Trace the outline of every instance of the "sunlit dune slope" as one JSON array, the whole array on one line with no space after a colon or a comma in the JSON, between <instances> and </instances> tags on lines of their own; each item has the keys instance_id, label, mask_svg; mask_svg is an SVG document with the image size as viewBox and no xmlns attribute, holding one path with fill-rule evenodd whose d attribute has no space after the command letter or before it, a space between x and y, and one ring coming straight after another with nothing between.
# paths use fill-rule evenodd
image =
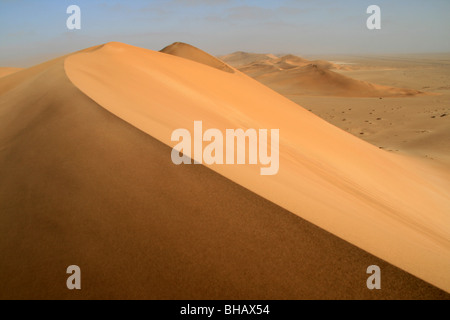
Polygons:
<instances>
[{"instance_id":1,"label":"sunlit dune slope","mask_svg":"<svg viewBox=\"0 0 450 320\"><path fill-rule=\"evenodd\" d=\"M109 111L169 146L176 145L170 139L172 131L178 128L193 129L193 120L202 120L204 128L217 128L223 131L228 128L280 128L280 171L275 176L260 176L259 166L241 165L230 166L218 165L210 168L246 188L371 253L445 290L450 291L450 183L448 172L439 171L413 159L387 153L331 125L240 72L230 73L199 63L175 56L118 43L109 43L100 48L68 57L65 61L65 70L70 80L83 92Z\"/></svg>"}]
</instances>

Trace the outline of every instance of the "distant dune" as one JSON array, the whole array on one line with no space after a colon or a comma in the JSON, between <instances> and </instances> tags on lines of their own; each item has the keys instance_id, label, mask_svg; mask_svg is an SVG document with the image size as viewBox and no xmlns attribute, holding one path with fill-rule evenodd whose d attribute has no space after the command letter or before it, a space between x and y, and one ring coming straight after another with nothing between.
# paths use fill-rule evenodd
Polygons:
<instances>
[{"instance_id":1,"label":"distant dune","mask_svg":"<svg viewBox=\"0 0 450 320\"><path fill-rule=\"evenodd\" d=\"M355 97L401 97L421 95L425 93L416 90L391 87L374 84L368 82L357 80L351 78L335 72L332 70L348 70L351 68L347 65L341 65L323 60L316 60L312 61L293 55L287 55L280 57L247 53L237 53L221 57L224 61L236 67L243 72L280 93L284 95L309 95L332 96ZM259 56L266 57L264 59Z\"/></svg>"},{"instance_id":2,"label":"distant dune","mask_svg":"<svg viewBox=\"0 0 450 320\"><path fill-rule=\"evenodd\" d=\"M265 86L194 47L178 44L164 49L167 54L114 42L87 49L22 71L0 79L0 254L1 298L134 298L163 299L404 298L449 298L450 286L450 193L449 175L422 162L385 152L331 125ZM280 128L280 173L274 176L261 176L257 167L248 165L224 166L187 165L175 166L170 160L171 132L179 128L192 129L193 120L202 120L205 128ZM74 263L82 268L83 290L70 293L65 287L65 268ZM370 292L365 286L367 265L378 264L383 272L383 290Z\"/></svg>"},{"instance_id":3,"label":"distant dune","mask_svg":"<svg viewBox=\"0 0 450 320\"><path fill-rule=\"evenodd\" d=\"M337 64L323 60L308 60L304 58L290 54L279 56L279 57L272 54L262 54L242 52L237 52L227 55L219 56L219 60L220 59L230 65L237 68L246 66L250 66L257 63L265 63L269 64L274 65L282 69L288 69L301 66L305 66L309 64L315 64L321 67L328 69L347 69L348 66Z\"/></svg>"},{"instance_id":4,"label":"distant dune","mask_svg":"<svg viewBox=\"0 0 450 320\"><path fill-rule=\"evenodd\" d=\"M220 60L209 54L195 47L185 43L180 42L176 42L160 50L160 52L177 56L194 61L207 65L220 70L232 73L235 71Z\"/></svg>"},{"instance_id":5,"label":"distant dune","mask_svg":"<svg viewBox=\"0 0 450 320\"><path fill-rule=\"evenodd\" d=\"M219 55L219 59L234 67L238 67L257 62L268 61L273 60L278 58L274 55L270 54L265 54L249 53L240 51L231 54L220 56Z\"/></svg>"},{"instance_id":6,"label":"distant dune","mask_svg":"<svg viewBox=\"0 0 450 320\"><path fill-rule=\"evenodd\" d=\"M260 74L257 67L255 71L245 67L241 70L251 76L256 72L254 78L281 93L287 95L309 95L332 96L359 97L399 97L412 96L422 94L420 91L416 90L397 88L373 84L365 81L356 80L332 71L315 64L309 64L305 66L281 70L277 72L272 72Z\"/></svg>"}]
</instances>

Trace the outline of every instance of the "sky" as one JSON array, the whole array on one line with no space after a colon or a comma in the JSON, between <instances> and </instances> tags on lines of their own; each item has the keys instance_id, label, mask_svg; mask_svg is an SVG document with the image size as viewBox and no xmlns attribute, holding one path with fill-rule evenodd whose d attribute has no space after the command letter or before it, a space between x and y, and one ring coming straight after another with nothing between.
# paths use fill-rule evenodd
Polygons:
<instances>
[{"instance_id":1,"label":"sky","mask_svg":"<svg viewBox=\"0 0 450 320\"><path fill-rule=\"evenodd\" d=\"M450 52L450 0L340 0L153 0L0 0L0 66L11 66L26 67L68 53L111 41L117 41L154 50L158 50L176 41L186 42L215 55L219 55L239 51L266 53L291 53L300 55L329 54L381 54L404 53ZM78 5L81 10L81 30L69 30L65 23L69 16L66 12L68 5ZM370 15L366 13L367 7L374 4L381 8L381 30L369 30L366 26L366 21Z\"/></svg>"}]
</instances>

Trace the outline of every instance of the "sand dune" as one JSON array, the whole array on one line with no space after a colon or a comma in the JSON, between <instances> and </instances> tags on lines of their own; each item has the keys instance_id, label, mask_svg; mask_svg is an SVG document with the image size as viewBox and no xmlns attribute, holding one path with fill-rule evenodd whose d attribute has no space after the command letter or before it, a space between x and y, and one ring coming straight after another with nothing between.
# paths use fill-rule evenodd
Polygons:
<instances>
[{"instance_id":1,"label":"sand dune","mask_svg":"<svg viewBox=\"0 0 450 320\"><path fill-rule=\"evenodd\" d=\"M66 76L64 67L65 57L26 70L0 82L0 173L0 251L2 255L0 262L0 298L95 299L203 299L400 298L421 298L448 299L449 295L309 223L210 170L202 166L176 166L171 163L169 147L113 115L79 91ZM383 291L370 291L365 288L365 269L372 264L378 264L383 270ZM65 286L65 269L74 263L82 267L82 291L68 291ZM110 51L120 59L139 49L117 44L110 44L81 52L102 53ZM151 52L157 57L154 63L169 56ZM187 69L198 68L198 64L188 65Z\"/></svg>"},{"instance_id":2,"label":"sand dune","mask_svg":"<svg viewBox=\"0 0 450 320\"><path fill-rule=\"evenodd\" d=\"M230 65L234 67L239 67L252 63L260 62L265 61L269 61L277 59L278 58L274 55L270 54L265 54L249 53L240 51L231 54L220 56L219 55L219 59Z\"/></svg>"},{"instance_id":3,"label":"sand dune","mask_svg":"<svg viewBox=\"0 0 450 320\"><path fill-rule=\"evenodd\" d=\"M291 54L283 55L279 57L272 54L261 54L241 52L237 52L227 55L219 56L219 59L234 67L238 68L245 67L243 66L249 67L254 64L265 63L278 66L284 69L288 69L301 66L305 66L309 64L315 64L323 68L327 69L348 70L350 66L338 64L323 60L310 60L297 56Z\"/></svg>"},{"instance_id":4,"label":"sand dune","mask_svg":"<svg viewBox=\"0 0 450 320\"><path fill-rule=\"evenodd\" d=\"M309 60L293 55L286 55L278 58L265 55L266 59L259 58L253 54L248 55L239 55L223 56L224 61L236 67L241 71L273 89L278 92L284 95L304 95L327 96L358 97L400 97L421 95L425 94L417 90L384 86L353 79L332 70L348 70L351 68L347 65L341 65L323 60Z\"/></svg>"},{"instance_id":5,"label":"sand dune","mask_svg":"<svg viewBox=\"0 0 450 320\"><path fill-rule=\"evenodd\" d=\"M302 67L261 74L258 69L257 71L244 68L242 71L284 95L309 95L332 96L355 97L399 97L412 96L424 94L417 90L397 88L373 84L365 81L356 80L341 74L326 69L315 64L310 64Z\"/></svg>"},{"instance_id":6,"label":"sand dune","mask_svg":"<svg viewBox=\"0 0 450 320\"><path fill-rule=\"evenodd\" d=\"M448 292L450 258L448 210L450 206L448 175L411 159L386 153L332 126L240 72L231 73L174 56L117 43L108 43L25 70L0 80L0 240L1 298L217 298L252 299L273 298L450 298L447 294L379 259L383 259ZM177 128L191 128L193 120L203 120L204 126L218 128L280 128L280 174L262 177L254 166L186 166L174 166L170 159L170 133ZM83 291L70 293L65 287L65 267L77 263L83 270ZM365 268L371 264L381 265L383 272L383 291L370 291L365 288ZM303 218L352 243L352 245L307 222ZM357 248L361 248L379 257L375 257Z\"/></svg>"},{"instance_id":7,"label":"sand dune","mask_svg":"<svg viewBox=\"0 0 450 320\"><path fill-rule=\"evenodd\" d=\"M220 60L209 54L195 47L185 43L180 42L176 42L160 50L160 52L177 56L197 62L201 63L226 72L234 73L234 70Z\"/></svg>"},{"instance_id":8,"label":"sand dune","mask_svg":"<svg viewBox=\"0 0 450 320\"><path fill-rule=\"evenodd\" d=\"M202 120L205 128L279 128L281 133L280 173L275 176L261 177L256 166L210 166L210 168L242 186L371 253L445 290L450 290L450 276L447 271L450 266L450 218L448 214L450 206L448 173L444 173L412 159L387 153L336 128L243 74L225 72L178 57L117 43L110 43L96 51L74 55L65 60L65 69L71 81L82 91L102 106L124 120L168 145L175 145L170 140L171 132L178 128L192 128L193 120Z\"/></svg>"}]
</instances>

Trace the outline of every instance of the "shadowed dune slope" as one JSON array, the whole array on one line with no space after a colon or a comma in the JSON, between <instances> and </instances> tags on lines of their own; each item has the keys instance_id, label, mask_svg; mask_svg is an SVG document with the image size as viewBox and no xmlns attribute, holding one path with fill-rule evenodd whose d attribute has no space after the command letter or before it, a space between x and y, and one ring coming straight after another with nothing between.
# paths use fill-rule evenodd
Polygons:
<instances>
[{"instance_id":1,"label":"shadowed dune slope","mask_svg":"<svg viewBox=\"0 0 450 320\"><path fill-rule=\"evenodd\" d=\"M11 85L8 79L0 80L0 89L8 88L0 97L0 268L0 298L135 299L200 299L365 298L419 298L450 299L448 294L373 256L292 214L203 166L174 166L170 159L170 148L107 111L80 92L64 74L63 58L24 71ZM65 269L74 263L82 269L82 291L67 291ZM366 267L374 263L382 268L382 290L369 291L366 287Z\"/></svg>"},{"instance_id":2,"label":"shadowed dune slope","mask_svg":"<svg viewBox=\"0 0 450 320\"><path fill-rule=\"evenodd\" d=\"M414 159L385 152L333 126L240 72L229 73L175 56L118 43L110 43L95 51L75 54L65 59L65 70L70 80L83 92L112 113L169 146L176 145L170 139L172 132L179 128L193 129L193 121L202 119L204 128L216 128L224 132L229 128L280 129L280 161L278 175L260 176L260 165L211 165L210 168L242 186L369 252L443 289L450 290L450 215L449 172L440 170Z\"/></svg>"}]
</instances>

